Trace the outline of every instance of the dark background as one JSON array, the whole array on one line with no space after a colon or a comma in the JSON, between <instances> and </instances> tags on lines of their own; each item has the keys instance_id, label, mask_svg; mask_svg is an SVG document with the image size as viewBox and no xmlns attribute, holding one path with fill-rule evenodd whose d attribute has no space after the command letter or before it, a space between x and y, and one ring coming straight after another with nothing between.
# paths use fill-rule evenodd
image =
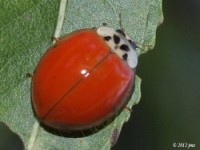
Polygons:
<instances>
[{"instance_id":1,"label":"dark background","mask_svg":"<svg viewBox=\"0 0 200 150\"><path fill-rule=\"evenodd\" d=\"M156 46L153 50L144 55L139 58L139 65L137 69L137 73L142 79L142 97L140 103L135 106L130 121L126 123L123 129L118 142L113 148L113 150L171 150L175 149L180 150L186 150L189 144L195 144L191 150L200 150L200 0L163 0L164 22L157 30ZM172 143L176 143L179 148L174 148Z\"/></svg>"}]
</instances>

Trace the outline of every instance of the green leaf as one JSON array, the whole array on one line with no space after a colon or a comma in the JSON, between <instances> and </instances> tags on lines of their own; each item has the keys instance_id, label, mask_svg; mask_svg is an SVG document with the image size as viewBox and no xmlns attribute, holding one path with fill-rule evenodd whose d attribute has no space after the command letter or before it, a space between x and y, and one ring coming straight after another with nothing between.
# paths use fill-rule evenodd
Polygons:
<instances>
[{"instance_id":1,"label":"green leaf","mask_svg":"<svg viewBox=\"0 0 200 150\"><path fill-rule=\"evenodd\" d=\"M112 144L116 140L124 122L128 121L131 113L125 109L112 123L93 135L80 138L69 138L55 135L48 132L38 125L33 113L31 103L30 89L31 79L26 77L26 73L32 72L40 58L45 51L52 43L50 39L54 34L57 22L59 22L57 18L59 10L60 1L56 0L31 0L27 1L13 0L8 1L0 1L0 21L0 67L0 121L4 122L16 133L21 137L26 148L33 146L31 149L38 150L58 149L77 150L88 150L92 149L97 150L109 150ZM74 30L82 28L87 28L98 27L105 22L111 27L116 28L120 28L118 15L121 13L123 26L128 34L137 42L141 49L137 49L139 55L146 52L150 48L154 47L157 26L161 23L163 19L161 6L162 0L116 0L89 0L85 1L79 0L68 0L65 11L61 12L64 16L64 21L60 32L61 36ZM135 91L128 105L129 108L138 103L141 95L140 88L141 79L137 77L135 82ZM59 35L59 30L56 34Z\"/></svg>"}]
</instances>

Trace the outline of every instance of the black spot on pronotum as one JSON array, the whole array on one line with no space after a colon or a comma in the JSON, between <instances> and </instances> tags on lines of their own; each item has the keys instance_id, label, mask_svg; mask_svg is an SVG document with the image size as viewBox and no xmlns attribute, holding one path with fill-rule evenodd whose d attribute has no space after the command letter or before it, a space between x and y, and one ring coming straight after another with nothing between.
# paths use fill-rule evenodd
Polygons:
<instances>
[{"instance_id":1,"label":"black spot on pronotum","mask_svg":"<svg viewBox=\"0 0 200 150\"><path fill-rule=\"evenodd\" d=\"M122 29L118 29L115 31L119 33L125 37L125 34L123 30Z\"/></svg>"},{"instance_id":2,"label":"black spot on pronotum","mask_svg":"<svg viewBox=\"0 0 200 150\"><path fill-rule=\"evenodd\" d=\"M130 40L128 40L130 44L133 49L136 49L137 47L136 43L129 39Z\"/></svg>"},{"instance_id":3,"label":"black spot on pronotum","mask_svg":"<svg viewBox=\"0 0 200 150\"><path fill-rule=\"evenodd\" d=\"M120 46L121 51L122 50L125 51L129 51L129 47L127 45L123 44Z\"/></svg>"},{"instance_id":4,"label":"black spot on pronotum","mask_svg":"<svg viewBox=\"0 0 200 150\"><path fill-rule=\"evenodd\" d=\"M104 40L107 41L111 40L111 36L108 36L104 37Z\"/></svg>"},{"instance_id":5,"label":"black spot on pronotum","mask_svg":"<svg viewBox=\"0 0 200 150\"><path fill-rule=\"evenodd\" d=\"M122 55L123 59L126 60L127 60L128 56L128 54L126 53Z\"/></svg>"},{"instance_id":6,"label":"black spot on pronotum","mask_svg":"<svg viewBox=\"0 0 200 150\"><path fill-rule=\"evenodd\" d=\"M118 36L114 34L113 39L114 39L114 43L117 44L119 44L120 40L119 36Z\"/></svg>"}]
</instances>

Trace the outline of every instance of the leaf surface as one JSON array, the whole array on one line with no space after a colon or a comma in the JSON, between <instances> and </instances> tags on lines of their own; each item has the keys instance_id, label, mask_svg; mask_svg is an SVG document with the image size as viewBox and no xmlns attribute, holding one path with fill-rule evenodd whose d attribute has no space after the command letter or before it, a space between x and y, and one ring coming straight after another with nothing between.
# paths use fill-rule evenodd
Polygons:
<instances>
[{"instance_id":1,"label":"leaf surface","mask_svg":"<svg viewBox=\"0 0 200 150\"><path fill-rule=\"evenodd\" d=\"M58 21L57 18L59 11L59 6L62 1L54 0L35 0L23 1L18 0L14 1L1 1L0 20L0 67L0 120L7 124L11 129L19 135L22 139L26 148L27 149L30 144L30 138L34 137L32 131L36 121L32 111L30 91L31 83L31 79L26 77L26 74L33 71L39 60L48 47L52 45L51 37L53 36ZM161 6L162 2L161 0L109 0L89 0L85 1L79 0L68 0L65 11L63 12L64 20L60 32L60 36L63 36L67 33L82 28L87 28L98 27L103 23L107 23L109 27L120 28L118 15L121 13L123 27L130 37L140 45L141 49L136 49L139 55L148 51L148 48L152 48L154 45L157 26L161 23L163 19ZM78 138L68 138L52 134L40 127L36 131L32 149L37 150L56 150L54 149L81 150L109 150L111 146L117 139L123 124L130 118L130 112L125 109L113 122L95 134L86 137ZM141 80L138 76L135 82L135 90L129 102L128 106L131 107L139 102L141 94L140 87Z\"/></svg>"}]
</instances>

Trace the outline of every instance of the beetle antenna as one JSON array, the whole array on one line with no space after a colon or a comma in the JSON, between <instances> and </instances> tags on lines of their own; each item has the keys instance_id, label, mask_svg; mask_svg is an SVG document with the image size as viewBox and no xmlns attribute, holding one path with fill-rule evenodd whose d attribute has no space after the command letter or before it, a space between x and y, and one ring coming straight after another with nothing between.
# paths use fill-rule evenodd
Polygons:
<instances>
[{"instance_id":1,"label":"beetle antenna","mask_svg":"<svg viewBox=\"0 0 200 150\"><path fill-rule=\"evenodd\" d=\"M122 20L121 13L119 13L119 22L120 28L123 32L124 31L123 24L122 25Z\"/></svg>"}]
</instances>

